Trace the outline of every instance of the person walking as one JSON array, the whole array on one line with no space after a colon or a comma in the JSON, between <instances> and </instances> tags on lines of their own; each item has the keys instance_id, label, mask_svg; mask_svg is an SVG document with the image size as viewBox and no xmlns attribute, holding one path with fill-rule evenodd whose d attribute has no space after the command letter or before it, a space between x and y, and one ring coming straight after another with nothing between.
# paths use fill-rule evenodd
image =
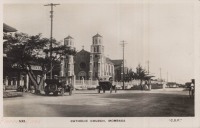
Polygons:
<instances>
[{"instance_id":1,"label":"person walking","mask_svg":"<svg viewBox=\"0 0 200 128\"><path fill-rule=\"evenodd\" d=\"M190 98L193 98L194 96L194 83L192 82L189 89L189 94Z\"/></svg>"}]
</instances>

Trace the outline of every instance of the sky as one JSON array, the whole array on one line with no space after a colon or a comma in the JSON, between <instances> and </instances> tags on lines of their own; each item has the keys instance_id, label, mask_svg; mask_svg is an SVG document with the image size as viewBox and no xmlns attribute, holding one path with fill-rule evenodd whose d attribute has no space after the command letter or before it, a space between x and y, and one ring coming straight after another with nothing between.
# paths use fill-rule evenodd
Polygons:
<instances>
[{"instance_id":1,"label":"sky","mask_svg":"<svg viewBox=\"0 0 200 128\"><path fill-rule=\"evenodd\" d=\"M125 47L125 58L128 66L134 70L140 64L147 69L147 63L149 60L149 70L151 74L155 75L155 78L162 78L169 81L175 81L181 83L189 82L194 76L194 3L188 1L184 2L118 2L120 1L112 2L78 2L74 3L72 2L66 3L60 2L58 6L54 7L53 36L56 40L61 41L69 35L74 38L75 46L78 51L80 51L84 45L85 50L90 51L90 47L92 43L92 37L98 33L103 37L103 44L105 48L105 55L112 59L122 59L122 50L121 41L124 40L126 44ZM23 2L14 3L10 2L3 5L3 22L15 28L20 32L23 32L32 35L42 33L43 37L50 37L50 6L43 6L49 3L45 1L38 3Z\"/></svg>"}]
</instances>

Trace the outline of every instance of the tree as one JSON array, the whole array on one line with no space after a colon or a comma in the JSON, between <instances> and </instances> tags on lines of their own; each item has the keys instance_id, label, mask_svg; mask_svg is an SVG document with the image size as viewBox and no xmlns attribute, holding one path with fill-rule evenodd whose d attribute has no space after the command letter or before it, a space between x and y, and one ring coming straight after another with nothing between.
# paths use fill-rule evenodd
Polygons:
<instances>
[{"instance_id":1,"label":"tree","mask_svg":"<svg viewBox=\"0 0 200 128\"><path fill-rule=\"evenodd\" d=\"M34 92L39 93L41 92L40 88L43 84L45 77L46 74L53 70L54 66L60 62L60 58L65 55L75 55L76 51L75 50L65 46L61 45L54 39L53 40L53 44L56 46L52 48L53 57L51 59L49 55L50 50L48 49L50 40L46 38L42 38L42 35L40 34L33 36L29 36L28 34L22 33L16 33L12 36L13 35L8 36L8 40L4 43L4 51L7 55L8 57L12 58L12 63L18 66L16 67L18 68L25 71L28 75L33 84L36 91ZM34 65L41 66L42 72L41 78L39 82L38 83L37 78L32 69L32 65ZM50 64L51 60L53 64L52 68L51 69Z\"/></svg>"},{"instance_id":2,"label":"tree","mask_svg":"<svg viewBox=\"0 0 200 128\"><path fill-rule=\"evenodd\" d=\"M128 81L132 81L130 80L134 79L134 73L131 67L128 71L127 77Z\"/></svg>"},{"instance_id":3,"label":"tree","mask_svg":"<svg viewBox=\"0 0 200 128\"><path fill-rule=\"evenodd\" d=\"M146 74L146 70L142 68L143 67L139 64L136 68L136 72L133 74L133 78L136 79L140 80L141 91L142 89L143 91L143 88L142 83L144 79L145 81L146 77L145 78Z\"/></svg>"}]
</instances>

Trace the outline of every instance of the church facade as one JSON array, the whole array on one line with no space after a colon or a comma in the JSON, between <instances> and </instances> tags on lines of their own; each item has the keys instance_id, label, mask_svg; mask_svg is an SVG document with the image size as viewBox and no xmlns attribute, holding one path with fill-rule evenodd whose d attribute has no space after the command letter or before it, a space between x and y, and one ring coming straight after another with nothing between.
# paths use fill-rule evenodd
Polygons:
<instances>
[{"instance_id":1,"label":"church facade","mask_svg":"<svg viewBox=\"0 0 200 128\"><path fill-rule=\"evenodd\" d=\"M83 49L77 53L75 57L74 58L75 63L74 64L74 73L76 77L77 80L85 79L86 80L97 80L99 77L104 76L111 76L117 81L121 81L118 79L121 79L121 75L122 60L112 60L104 55L104 51L103 38L101 35L97 34L96 35L92 37L92 42L90 52ZM119 63L120 61L121 63ZM119 70L120 68L120 72Z\"/></svg>"}]
</instances>

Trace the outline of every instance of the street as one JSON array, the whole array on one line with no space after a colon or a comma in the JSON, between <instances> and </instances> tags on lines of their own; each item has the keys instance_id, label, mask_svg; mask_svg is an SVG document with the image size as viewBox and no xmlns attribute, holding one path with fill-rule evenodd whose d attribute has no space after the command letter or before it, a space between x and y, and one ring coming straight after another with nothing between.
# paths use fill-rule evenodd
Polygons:
<instances>
[{"instance_id":1,"label":"street","mask_svg":"<svg viewBox=\"0 0 200 128\"><path fill-rule=\"evenodd\" d=\"M37 95L29 93L24 93L23 97L7 98L3 98L3 107L4 117L172 117L176 117L180 116L185 117L194 116L194 99L188 97L188 91L181 91L184 89L166 89L164 90L161 89L157 90L148 91L132 90L120 90L116 93L110 94L108 90L105 94L102 93L98 95L97 90L91 90L73 91L72 97L67 93L63 96L53 96Z\"/></svg>"}]
</instances>

